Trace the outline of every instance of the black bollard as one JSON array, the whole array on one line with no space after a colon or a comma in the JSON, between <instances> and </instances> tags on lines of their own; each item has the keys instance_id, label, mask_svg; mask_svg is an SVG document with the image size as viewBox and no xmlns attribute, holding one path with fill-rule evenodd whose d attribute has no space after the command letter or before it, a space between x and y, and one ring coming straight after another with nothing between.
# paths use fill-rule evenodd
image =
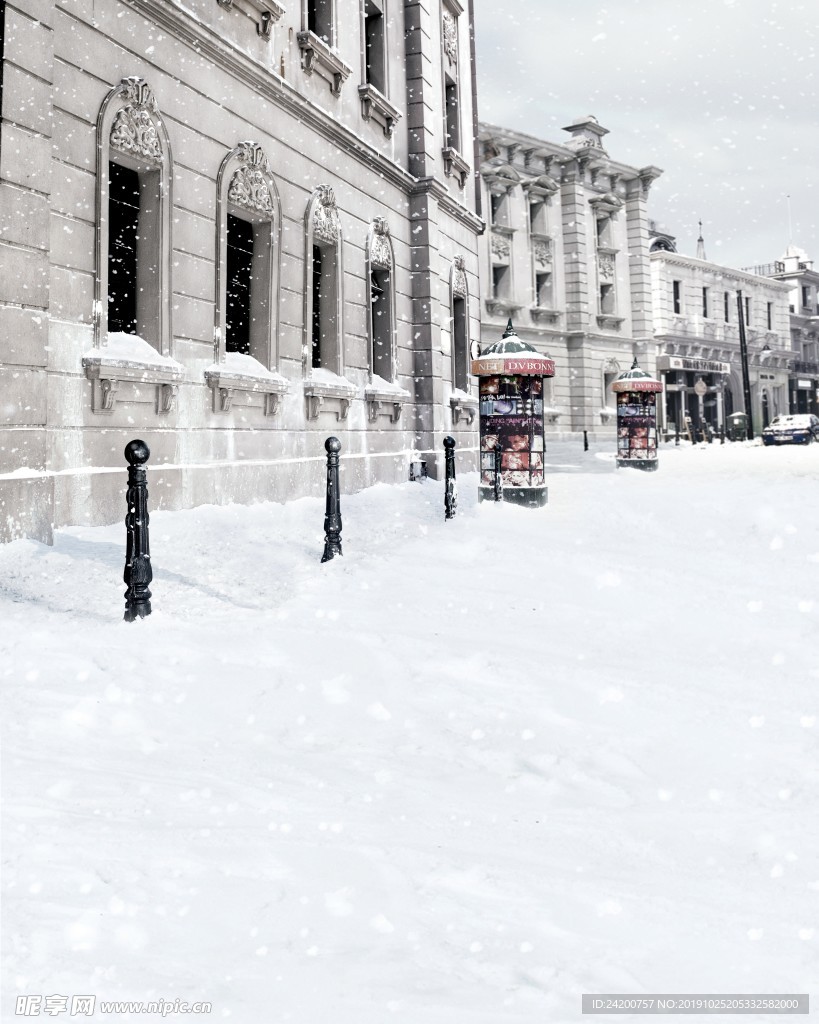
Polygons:
<instances>
[{"instance_id":1,"label":"black bollard","mask_svg":"<svg viewBox=\"0 0 819 1024\"><path fill-rule=\"evenodd\" d=\"M453 437L448 436L444 438L445 456L445 521L455 517L457 505L457 489L455 471L455 461L454 450L457 443Z\"/></svg>"},{"instance_id":2,"label":"black bollard","mask_svg":"<svg viewBox=\"0 0 819 1024\"><path fill-rule=\"evenodd\" d=\"M129 464L128 475L128 486L126 498L128 510L125 521L127 534L126 561L123 578L126 584L124 621L133 622L137 617L143 618L151 614L151 592L148 586L152 580L152 571L149 547L149 525L147 479L145 466L151 454L143 440L133 440L125 447L124 455Z\"/></svg>"},{"instance_id":3,"label":"black bollard","mask_svg":"<svg viewBox=\"0 0 819 1024\"><path fill-rule=\"evenodd\" d=\"M494 450L494 480L493 497L496 502L501 501L503 497L502 464L502 453L499 442L497 443Z\"/></svg>"},{"instance_id":4,"label":"black bollard","mask_svg":"<svg viewBox=\"0 0 819 1024\"><path fill-rule=\"evenodd\" d=\"M679 446L680 442L680 434L679 423L678 420L675 424L675 445Z\"/></svg>"},{"instance_id":5,"label":"black bollard","mask_svg":"<svg viewBox=\"0 0 819 1024\"><path fill-rule=\"evenodd\" d=\"M583 430L584 452L587 452L589 449L588 434L587 430Z\"/></svg>"},{"instance_id":6,"label":"black bollard","mask_svg":"<svg viewBox=\"0 0 819 1024\"><path fill-rule=\"evenodd\" d=\"M723 445L725 444L725 434L724 425L720 425L720 444Z\"/></svg>"},{"instance_id":7,"label":"black bollard","mask_svg":"<svg viewBox=\"0 0 819 1024\"><path fill-rule=\"evenodd\" d=\"M341 542L342 522L340 504L339 481L339 453L341 449L341 442L335 437L329 437L325 442L327 457L326 511L324 523L325 535L325 546L321 562L330 561L336 554L343 555Z\"/></svg>"}]
</instances>

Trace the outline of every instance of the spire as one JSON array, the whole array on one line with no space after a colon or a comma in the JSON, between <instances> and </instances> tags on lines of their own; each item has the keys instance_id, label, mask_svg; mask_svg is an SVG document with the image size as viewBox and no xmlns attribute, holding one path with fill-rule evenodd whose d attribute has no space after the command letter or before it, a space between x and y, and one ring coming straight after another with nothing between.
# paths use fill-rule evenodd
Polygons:
<instances>
[{"instance_id":1,"label":"spire","mask_svg":"<svg viewBox=\"0 0 819 1024\"><path fill-rule=\"evenodd\" d=\"M700 219L699 224L699 236L697 242L697 258L704 261L706 260L704 240L702 232L702 222Z\"/></svg>"},{"instance_id":2,"label":"spire","mask_svg":"<svg viewBox=\"0 0 819 1024\"><path fill-rule=\"evenodd\" d=\"M516 336L516 332L513 326L511 317L509 317L506 329L502 337L505 338L512 336Z\"/></svg>"}]
</instances>

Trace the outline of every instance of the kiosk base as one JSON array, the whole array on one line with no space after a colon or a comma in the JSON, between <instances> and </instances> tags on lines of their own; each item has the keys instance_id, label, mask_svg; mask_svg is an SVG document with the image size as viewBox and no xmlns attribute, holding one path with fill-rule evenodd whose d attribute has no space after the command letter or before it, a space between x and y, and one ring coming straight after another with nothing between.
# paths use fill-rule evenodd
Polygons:
<instances>
[{"instance_id":1,"label":"kiosk base","mask_svg":"<svg viewBox=\"0 0 819 1024\"><path fill-rule=\"evenodd\" d=\"M503 492L503 501L529 507L540 507L548 504L548 487L519 487L505 486ZM494 487L481 485L479 489L479 501L494 501Z\"/></svg>"},{"instance_id":2,"label":"kiosk base","mask_svg":"<svg viewBox=\"0 0 819 1024\"><path fill-rule=\"evenodd\" d=\"M643 460L621 459L617 458L617 467L640 469L644 471L655 471L658 467L658 460Z\"/></svg>"}]
</instances>

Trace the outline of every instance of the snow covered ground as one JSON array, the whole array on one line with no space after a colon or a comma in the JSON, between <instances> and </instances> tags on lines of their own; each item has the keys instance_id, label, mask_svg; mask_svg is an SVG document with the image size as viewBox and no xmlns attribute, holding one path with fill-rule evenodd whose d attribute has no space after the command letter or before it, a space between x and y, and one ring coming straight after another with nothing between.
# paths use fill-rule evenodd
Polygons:
<instances>
[{"instance_id":1,"label":"snow covered ground","mask_svg":"<svg viewBox=\"0 0 819 1024\"><path fill-rule=\"evenodd\" d=\"M2 681L4 1022L12 1020L18 994L96 994L99 999L210 1000L212 1014L165 1018L301 1024L558 1024L579 1021L582 992L816 992L819 972L819 447L779 450L746 445L663 447L657 474L615 469L608 453L555 442L549 446L550 502L542 511L476 503L477 476L461 477L458 517L445 524L439 482L380 487L343 499L344 557L321 566L323 503L316 500L151 515L154 614L142 623L122 622L124 526L61 530L52 549L24 540L0 549L0 677Z\"/></svg>"}]
</instances>

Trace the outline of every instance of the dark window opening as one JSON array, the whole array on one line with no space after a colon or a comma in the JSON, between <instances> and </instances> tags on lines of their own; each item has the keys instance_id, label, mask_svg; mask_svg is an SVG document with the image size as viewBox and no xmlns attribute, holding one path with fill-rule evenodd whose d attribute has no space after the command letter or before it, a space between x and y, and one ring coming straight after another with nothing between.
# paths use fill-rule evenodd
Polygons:
<instances>
[{"instance_id":1,"label":"dark window opening","mask_svg":"<svg viewBox=\"0 0 819 1024\"><path fill-rule=\"evenodd\" d=\"M312 366L319 369L322 365L322 318L321 314L322 300L322 249L314 244L312 254Z\"/></svg>"},{"instance_id":2,"label":"dark window opening","mask_svg":"<svg viewBox=\"0 0 819 1024\"><path fill-rule=\"evenodd\" d=\"M538 273L535 278L536 304L540 307L547 308L551 308L552 304L552 277L551 273Z\"/></svg>"},{"instance_id":3,"label":"dark window opening","mask_svg":"<svg viewBox=\"0 0 819 1024\"><path fill-rule=\"evenodd\" d=\"M750 325L751 301L749 297L744 298L745 308L745 325L748 326Z\"/></svg>"},{"instance_id":4,"label":"dark window opening","mask_svg":"<svg viewBox=\"0 0 819 1024\"><path fill-rule=\"evenodd\" d=\"M544 233L545 202L531 202L529 206L530 231L536 233Z\"/></svg>"},{"instance_id":5,"label":"dark window opening","mask_svg":"<svg viewBox=\"0 0 819 1024\"><path fill-rule=\"evenodd\" d=\"M613 314L615 311L615 296L614 285L606 284L600 286L600 314Z\"/></svg>"},{"instance_id":6,"label":"dark window opening","mask_svg":"<svg viewBox=\"0 0 819 1024\"><path fill-rule=\"evenodd\" d=\"M702 313L704 319L709 317L708 287L702 287Z\"/></svg>"},{"instance_id":7,"label":"dark window opening","mask_svg":"<svg viewBox=\"0 0 819 1024\"><path fill-rule=\"evenodd\" d=\"M253 263L254 231L252 223L228 214L227 221L227 270L226 293L226 335L225 342L227 351L250 354L251 290Z\"/></svg>"},{"instance_id":8,"label":"dark window opening","mask_svg":"<svg viewBox=\"0 0 819 1024\"><path fill-rule=\"evenodd\" d=\"M467 360L468 356L468 340L466 306L466 302L463 296L456 296L453 300L453 353L454 363L453 384L456 389L467 391L468 387Z\"/></svg>"},{"instance_id":9,"label":"dark window opening","mask_svg":"<svg viewBox=\"0 0 819 1024\"><path fill-rule=\"evenodd\" d=\"M682 305L681 298L681 282L677 280L672 282L673 290L673 310L674 314L680 314Z\"/></svg>"},{"instance_id":10,"label":"dark window opening","mask_svg":"<svg viewBox=\"0 0 819 1024\"><path fill-rule=\"evenodd\" d=\"M493 282L493 297L497 299L504 299L508 298L509 292L509 267L505 266L496 266L492 268Z\"/></svg>"},{"instance_id":11,"label":"dark window opening","mask_svg":"<svg viewBox=\"0 0 819 1024\"><path fill-rule=\"evenodd\" d=\"M374 374L388 381L392 381L394 375L392 361L392 324L390 278L390 272L384 268L371 270L371 307L372 329L373 361L372 369Z\"/></svg>"},{"instance_id":12,"label":"dark window opening","mask_svg":"<svg viewBox=\"0 0 819 1024\"><path fill-rule=\"evenodd\" d=\"M386 94L384 22L382 11L370 0L366 0L365 7L365 44L366 82L379 90L382 94Z\"/></svg>"},{"instance_id":13,"label":"dark window opening","mask_svg":"<svg viewBox=\"0 0 819 1024\"><path fill-rule=\"evenodd\" d=\"M140 190L139 174L131 169L110 161L109 166L109 213L108 278L108 328L110 332L137 334L137 249L139 230Z\"/></svg>"},{"instance_id":14,"label":"dark window opening","mask_svg":"<svg viewBox=\"0 0 819 1024\"><path fill-rule=\"evenodd\" d=\"M730 292L724 292L724 319L726 323L730 322Z\"/></svg>"},{"instance_id":15,"label":"dark window opening","mask_svg":"<svg viewBox=\"0 0 819 1024\"><path fill-rule=\"evenodd\" d=\"M456 82L447 79L445 87L446 125L447 140L446 145L456 150L460 149L459 114L459 107L458 86Z\"/></svg>"},{"instance_id":16,"label":"dark window opening","mask_svg":"<svg viewBox=\"0 0 819 1024\"><path fill-rule=\"evenodd\" d=\"M492 224L504 224L505 200L506 197L504 193L490 193L490 211Z\"/></svg>"},{"instance_id":17,"label":"dark window opening","mask_svg":"<svg viewBox=\"0 0 819 1024\"><path fill-rule=\"evenodd\" d=\"M773 329L772 327L773 315L773 304L769 302L767 305L767 328L769 331Z\"/></svg>"},{"instance_id":18,"label":"dark window opening","mask_svg":"<svg viewBox=\"0 0 819 1024\"><path fill-rule=\"evenodd\" d=\"M307 29L324 40L328 45L332 45L332 0L308 0L307 11Z\"/></svg>"},{"instance_id":19,"label":"dark window opening","mask_svg":"<svg viewBox=\"0 0 819 1024\"><path fill-rule=\"evenodd\" d=\"M802 296L802 306L806 308L810 306L810 296L809 287L803 286L801 290Z\"/></svg>"}]
</instances>

